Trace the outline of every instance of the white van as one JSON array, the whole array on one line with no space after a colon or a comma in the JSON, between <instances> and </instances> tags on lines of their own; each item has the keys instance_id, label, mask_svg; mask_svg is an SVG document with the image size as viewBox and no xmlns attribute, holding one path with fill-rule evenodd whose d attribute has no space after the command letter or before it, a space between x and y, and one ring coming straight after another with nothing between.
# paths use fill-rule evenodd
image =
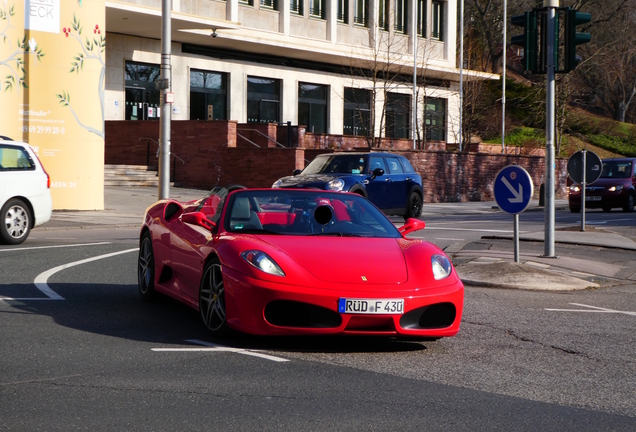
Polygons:
<instances>
[{"instance_id":1,"label":"white van","mask_svg":"<svg viewBox=\"0 0 636 432\"><path fill-rule=\"evenodd\" d=\"M20 244L26 240L32 228L45 223L50 220L52 212L52 200L50 190L50 178L37 156L27 143L0 138L0 243L11 244Z\"/></svg>"}]
</instances>

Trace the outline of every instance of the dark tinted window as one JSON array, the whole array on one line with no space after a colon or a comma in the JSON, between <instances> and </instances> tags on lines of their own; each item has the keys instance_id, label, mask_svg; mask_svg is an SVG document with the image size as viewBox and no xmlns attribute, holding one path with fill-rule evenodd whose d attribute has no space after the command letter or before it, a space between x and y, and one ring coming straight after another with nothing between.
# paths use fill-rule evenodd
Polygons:
<instances>
[{"instance_id":1,"label":"dark tinted window","mask_svg":"<svg viewBox=\"0 0 636 432\"><path fill-rule=\"evenodd\" d=\"M370 174L374 170L378 168L380 168L387 172L386 166L383 158L379 156L371 156L370 161L370 165L369 170Z\"/></svg>"},{"instance_id":2,"label":"dark tinted window","mask_svg":"<svg viewBox=\"0 0 636 432\"><path fill-rule=\"evenodd\" d=\"M403 173L403 170L398 158L394 157L390 157L385 159L387 165L389 169L389 173L392 174L398 174Z\"/></svg>"},{"instance_id":3,"label":"dark tinted window","mask_svg":"<svg viewBox=\"0 0 636 432\"><path fill-rule=\"evenodd\" d=\"M410 163L406 158L400 157L399 159L401 162L405 173L415 173L415 171L411 164Z\"/></svg>"},{"instance_id":4,"label":"dark tinted window","mask_svg":"<svg viewBox=\"0 0 636 432\"><path fill-rule=\"evenodd\" d=\"M608 161L603 163L603 170L600 178L630 178L632 170L632 162L627 161L623 162L613 161Z\"/></svg>"}]
</instances>

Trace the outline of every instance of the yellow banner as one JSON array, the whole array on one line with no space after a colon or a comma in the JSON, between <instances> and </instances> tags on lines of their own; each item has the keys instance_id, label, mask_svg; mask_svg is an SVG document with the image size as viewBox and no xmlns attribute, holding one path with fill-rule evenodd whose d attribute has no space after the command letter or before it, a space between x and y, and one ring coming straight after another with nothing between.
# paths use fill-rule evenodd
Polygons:
<instances>
[{"instance_id":1,"label":"yellow banner","mask_svg":"<svg viewBox=\"0 0 636 432\"><path fill-rule=\"evenodd\" d=\"M83 210L104 208L104 116L105 42L105 0L8 0L0 3L0 72L2 91L0 95L0 134L29 143L35 150L50 176L54 209L72 209Z\"/></svg>"}]
</instances>

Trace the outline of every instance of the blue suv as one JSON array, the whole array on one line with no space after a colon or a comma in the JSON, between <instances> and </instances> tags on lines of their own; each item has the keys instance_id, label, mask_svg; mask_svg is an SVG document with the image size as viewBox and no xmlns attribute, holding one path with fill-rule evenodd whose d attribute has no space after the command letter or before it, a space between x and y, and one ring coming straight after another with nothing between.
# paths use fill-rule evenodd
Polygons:
<instances>
[{"instance_id":1,"label":"blue suv","mask_svg":"<svg viewBox=\"0 0 636 432\"><path fill-rule=\"evenodd\" d=\"M417 218L421 215L423 199L423 193L421 176L417 174L408 160L403 156L387 153L333 153L319 155L303 170L295 170L292 176L284 177L276 181L271 187L276 188L312 188L357 193L367 198L387 215L399 215L405 218Z\"/></svg>"}]
</instances>

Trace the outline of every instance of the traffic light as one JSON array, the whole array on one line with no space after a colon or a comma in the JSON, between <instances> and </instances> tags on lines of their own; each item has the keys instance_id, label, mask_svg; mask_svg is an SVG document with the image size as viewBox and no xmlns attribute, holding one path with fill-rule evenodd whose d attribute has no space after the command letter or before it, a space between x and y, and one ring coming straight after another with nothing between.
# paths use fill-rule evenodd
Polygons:
<instances>
[{"instance_id":1,"label":"traffic light","mask_svg":"<svg viewBox=\"0 0 636 432\"><path fill-rule=\"evenodd\" d=\"M523 28L523 34L512 36L511 41L512 45L521 46L525 52L521 62L526 71L535 72L537 71L537 13L534 11L528 11L523 14L514 16L510 19L512 24Z\"/></svg>"},{"instance_id":2,"label":"traffic light","mask_svg":"<svg viewBox=\"0 0 636 432\"><path fill-rule=\"evenodd\" d=\"M588 23L591 21L591 15L587 13L579 12L575 10L566 10L566 21L565 25L566 29L565 40L565 72L569 72L575 69L578 64L581 60L580 56L576 55L576 46L578 45L587 43L591 41L591 33L576 32L576 26Z\"/></svg>"}]
</instances>

